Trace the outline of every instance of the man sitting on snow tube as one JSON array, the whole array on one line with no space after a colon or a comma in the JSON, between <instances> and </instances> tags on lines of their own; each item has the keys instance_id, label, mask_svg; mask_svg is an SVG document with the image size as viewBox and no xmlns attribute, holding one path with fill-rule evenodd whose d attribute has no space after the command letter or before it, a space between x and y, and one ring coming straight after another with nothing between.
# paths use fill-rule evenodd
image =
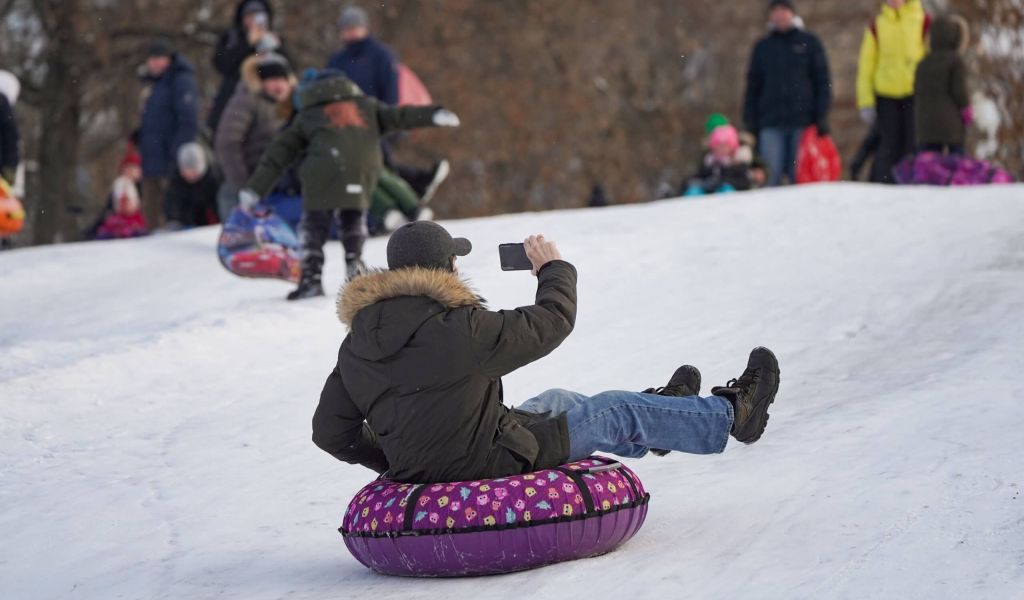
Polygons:
<instances>
[{"instance_id":1,"label":"man sitting on snow tube","mask_svg":"<svg viewBox=\"0 0 1024 600\"><path fill-rule=\"evenodd\" d=\"M742 376L699 397L700 373L688 364L679 368L665 387L642 392L610 391L591 397L564 390L549 390L512 410L503 405L501 377L553 352L572 331L576 319L577 269L562 259L554 243L539 235L528 238L524 245L539 283L534 306L491 312L460 277L454 262L471 251L470 241L453 237L437 223L422 221L404 225L393 234L386 249L389 269L352 279L343 289L338 304L339 317L351 331L341 345L337 366L328 377L313 419L313 442L345 463L361 464L399 482L430 483L486 479L528 473L584 459L597 450L632 458L675 450L696 454L722 453L731 434L740 442L753 443L761 437L780 382L777 358L766 348L755 349Z\"/></svg>"}]
</instances>

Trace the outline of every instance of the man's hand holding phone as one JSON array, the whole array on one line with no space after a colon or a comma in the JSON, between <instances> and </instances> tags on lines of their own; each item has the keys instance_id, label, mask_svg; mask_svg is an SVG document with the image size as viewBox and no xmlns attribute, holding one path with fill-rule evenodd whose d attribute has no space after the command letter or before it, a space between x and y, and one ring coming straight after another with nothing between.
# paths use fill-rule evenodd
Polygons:
<instances>
[{"instance_id":1,"label":"man's hand holding phone","mask_svg":"<svg viewBox=\"0 0 1024 600\"><path fill-rule=\"evenodd\" d=\"M549 241L542 235L535 235L527 238L524 242L526 253L533 266L532 272L535 276L547 264L555 260L561 260L562 257L554 242Z\"/></svg>"}]
</instances>

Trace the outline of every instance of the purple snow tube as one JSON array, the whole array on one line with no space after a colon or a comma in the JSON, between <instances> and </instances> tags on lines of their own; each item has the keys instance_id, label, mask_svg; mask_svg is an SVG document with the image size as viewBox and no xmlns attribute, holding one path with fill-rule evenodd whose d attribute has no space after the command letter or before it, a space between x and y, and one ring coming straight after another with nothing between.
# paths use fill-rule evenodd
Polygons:
<instances>
[{"instance_id":1,"label":"purple snow tube","mask_svg":"<svg viewBox=\"0 0 1024 600\"><path fill-rule=\"evenodd\" d=\"M593 456L589 459L533 473L488 480L439 484L406 484L380 479L364 487L349 504L340 529L349 552L364 565L383 574L422 577L447 577L484 575L520 571L554 563L606 554L632 538L645 521L649 497L636 475L628 467L603 457Z\"/></svg>"}]
</instances>

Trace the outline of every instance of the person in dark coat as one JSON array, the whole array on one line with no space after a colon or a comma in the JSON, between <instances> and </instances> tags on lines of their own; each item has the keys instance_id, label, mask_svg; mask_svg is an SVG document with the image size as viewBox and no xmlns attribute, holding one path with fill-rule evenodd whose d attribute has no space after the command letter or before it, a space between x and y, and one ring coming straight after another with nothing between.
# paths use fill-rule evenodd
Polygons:
<instances>
[{"instance_id":1,"label":"person in dark coat","mask_svg":"<svg viewBox=\"0 0 1024 600\"><path fill-rule=\"evenodd\" d=\"M744 119L747 130L758 136L759 151L768 166L769 176L768 185L775 186L781 183L783 174L788 176L790 183L795 183L797 151L804 128L814 124L821 135L830 135L828 116L832 99L829 65L823 45L816 36L802 29L791 0L771 0L770 6L771 33L755 45L749 66L744 107Z\"/></svg>"},{"instance_id":2,"label":"person in dark coat","mask_svg":"<svg viewBox=\"0 0 1024 600\"><path fill-rule=\"evenodd\" d=\"M20 160L20 139L12 103L5 94L0 93L0 174L9 184L13 185Z\"/></svg>"},{"instance_id":3,"label":"person in dark coat","mask_svg":"<svg viewBox=\"0 0 1024 600\"><path fill-rule=\"evenodd\" d=\"M275 53L250 56L242 65L242 78L234 95L224 111L215 140L215 150L218 164L223 172L225 179L219 202L219 213L222 220L226 220L237 202L238 194L250 176L254 173L263 153L290 119L293 113L292 98L296 82L289 63L284 57Z\"/></svg>"},{"instance_id":4,"label":"person in dark coat","mask_svg":"<svg viewBox=\"0 0 1024 600\"><path fill-rule=\"evenodd\" d=\"M971 119L970 104L967 82L967 64L963 57L969 42L969 30L967 22L960 16L943 16L934 20L930 33L931 53L919 63L915 78L914 96L916 137L919 150L955 154L963 154L965 150L967 127Z\"/></svg>"},{"instance_id":5,"label":"person in dark coat","mask_svg":"<svg viewBox=\"0 0 1024 600\"><path fill-rule=\"evenodd\" d=\"M362 258L362 249L367 236L366 213L382 167L380 138L390 132L430 126L459 126L459 120L455 114L438 106L416 107L391 107L364 95L352 81L337 71L326 70L299 89L299 112L288 127L275 138L239 196L241 206L247 210L268 194L281 175L295 163L299 163L299 177L303 192L303 215L299 227L302 243L302 275L298 288L288 296L289 301L323 295L321 275L324 258L323 250L332 222L337 226L346 255L347 273L350 278L366 270Z\"/></svg>"},{"instance_id":6,"label":"person in dark coat","mask_svg":"<svg viewBox=\"0 0 1024 600\"><path fill-rule=\"evenodd\" d=\"M393 51L371 34L369 17L365 10L356 6L349 6L343 9L338 21L343 48L331 56L328 61L328 68L340 71L360 87L363 93L388 105L398 105L400 96L398 61ZM383 159L386 167L396 173L410 185L419 197L429 199L447 176L450 167L445 161L441 161L426 169L398 163L394 158L390 146L396 141L393 137L382 144Z\"/></svg>"},{"instance_id":7,"label":"person in dark coat","mask_svg":"<svg viewBox=\"0 0 1024 600\"><path fill-rule=\"evenodd\" d=\"M338 22L344 47L329 58L327 68L337 70L343 73L358 86L366 95L374 98L387 105L397 105L399 101L399 80L397 59L391 49L370 34L368 14L362 9L354 6L344 8Z\"/></svg>"},{"instance_id":8,"label":"person in dark coat","mask_svg":"<svg viewBox=\"0 0 1024 600\"><path fill-rule=\"evenodd\" d=\"M175 169L178 150L185 144L196 140L198 132L198 90L193 67L179 55L166 40L158 40L151 44L143 78L150 86L143 109L138 137L138 148L142 157L143 185L143 213L149 226L155 228L162 224L163 217L161 209L168 178Z\"/></svg>"},{"instance_id":9,"label":"person in dark coat","mask_svg":"<svg viewBox=\"0 0 1024 600\"><path fill-rule=\"evenodd\" d=\"M287 56L281 38L273 30L274 11L268 0L244 0L237 5L232 28L220 36L211 62L221 75L222 79L206 122L210 131L216 136L221 118L228 103L236 91L241 77L241 68L246 59L257 53L272 52Z\"/></svg>"},{"instance_id":10,"label":"person in dark coat","mask_svg":"<svg viewBox=\"0 0 1024 600\"><path fill-rule=\"evenodd\" d=\"M172 229L190 228L216 223L217 198L222 179L217 171L212 167L208 150L198 143L190 143L181 147L178 153L177 168L171 178L165 200L165 212L168 216L168 226Z\"/></svg>"},{"instance_id":11,"label":"person in dark coat","mask_svg":"<svg viewBox=\"0 0 1024 600\"><path fill-rule=\"evenodd\" d=\"M530 236L524 244L538 282L535 303L514 310L488 311L479 296L459 277L455 261L472 250L469 240L453 237L436 222L417 222L403 226L388 240L388 270L358 277L342 288L337 314L349 331L339 350L337 364L325 383L312 423L314 444L341 461L367 466L393 480L417 483L439 483L502 477L550 468L601 451L628 457L643 457L653 448L709 455L724 451L731 433L740 442L752 443L761 437L779 384L778 362L770 351L760 348L753 352L746 371L730 385L712 389L713 396L699 397L700 372L689 365L679 368L666 387L641 392L606 392L590 397L564 390L549 390L513 409L505 407L501 378L554 352L573 330L577 312L577 272L543 236Z\"/></svg>"}]
</instances>

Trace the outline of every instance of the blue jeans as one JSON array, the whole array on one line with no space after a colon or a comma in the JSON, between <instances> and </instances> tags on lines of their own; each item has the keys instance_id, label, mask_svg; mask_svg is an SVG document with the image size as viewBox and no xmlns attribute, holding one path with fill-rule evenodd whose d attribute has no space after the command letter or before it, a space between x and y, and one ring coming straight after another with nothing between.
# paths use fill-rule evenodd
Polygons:
<instances>
[{"instance_id":1,"label":"blue jeans","mask_svg":"<svg viewBox=\"0 0 1024 600\"><path fill-rule=\"evenodd\" d=\"M597 450L628 458L644 457L651 447L695 454L714 454L724 452L733 425L733 408L728 401L720 397L674 397L625 391L607 391L591 397L565 390L555 389L547 391L516 408L535 413L551 412L553 416L564 413L567 419L570 447L569 461L583 460Z\"/></svg>"},{"instance_id":2,"label":"blue jeans","mask_svg":"<svg viewBox=\"0 0 1024 600\"><path fill-rule=\"evenodd\" d=\"M758 140L759 152L769 169L769 177L767 185L772 187L780 185L784 174L789 177L789 183L796 183L796 165L798 149L805 128L765 128L760 131Z\"/></svg>"}]
</instances>

